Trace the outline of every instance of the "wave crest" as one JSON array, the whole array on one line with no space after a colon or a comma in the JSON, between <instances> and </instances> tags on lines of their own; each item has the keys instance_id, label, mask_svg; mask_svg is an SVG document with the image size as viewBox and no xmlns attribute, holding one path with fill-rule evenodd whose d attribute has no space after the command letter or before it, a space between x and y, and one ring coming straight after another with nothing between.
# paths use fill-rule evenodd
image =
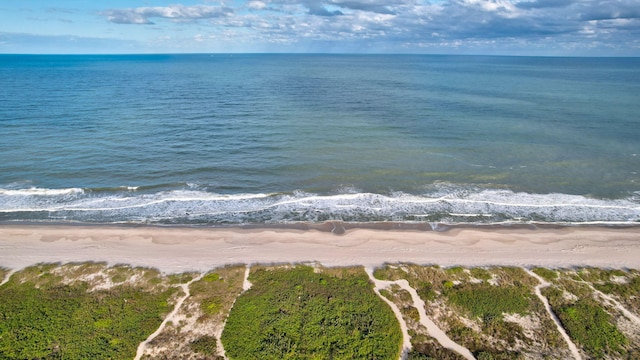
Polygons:
<instances>
[{"instance_id":1,"label":"wave crest","mask_svg":"<svg viewBox=\"0 0 640 360\"><path fill-rule=\"evenodd\" d=\"M333 220L352 222L370 222L387 221L410 222L468 223L531 222L564 223L640 223L640 205L636 196L615 200L590 198L578 195L517 193L507 190L479 189L444 187L427 194L415 195L398 192L387 195L357 192L342 192L337 194L323 195L297 191L285 193L227 194L213 193L190 186L186 188L157 191L143 191L136 187L123 187L97 191L76 188L64 189L0 189L0 220L63 221L95 222L102 223L119 222L161 224L271 224L297 222L319 222Z\"/></svg>"},{"instance_id":2,"label":"wave crest","mask_svg":"<svg viewBox=\"0 0 640 360\"><path fill-rule=\"evenodd\" d=\"M0 189L0 196L15 196L13 197L22 196L57 196L75 194L84 193L84 190L80 188L54 189L50 189L42 188L30 187L32 188L20 189Z\"/></svg>"}]
</instances>

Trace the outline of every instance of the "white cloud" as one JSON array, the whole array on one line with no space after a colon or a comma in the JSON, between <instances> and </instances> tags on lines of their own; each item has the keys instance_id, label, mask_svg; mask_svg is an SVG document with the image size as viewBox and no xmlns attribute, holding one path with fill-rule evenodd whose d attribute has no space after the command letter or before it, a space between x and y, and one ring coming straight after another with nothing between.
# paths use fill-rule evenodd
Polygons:
<instances>
[{"instance_id":1,"label":"white cloud","mask_svg":"<svg viewBox=\"0 0 640 360\"><path fill-rule=\"evenodd\" d=\"M476 7L484 11L497 12L510 11L514 11L515 7L511 2L503 0L464 0L463 3L469 6Z\"/></svg>"},{"instance_id":2,"label":"white cloud","mask_svg":"<svg viewBox=\"0 0 640 360\"><path fill-rule=\"evenodd\" d=\"M122 9L111 9L104 12L110 22L121 24L154 24L149 18L163 18L175 20L185 21L228 16L233 12L232 8L217 6L198 5L192 6L175 5L164 7L146 7Z\"/></svg>"},{"instance_id":3,"label":"white cloud","mask_svg":"<svg viewBox=\"0 0 640 360\"><path fill-rule=\"evenodd\" d=\"M267 6L264 2L260 1L249 1L247 5L248 8L257 10L261 10L267 8Z\"/></svg>"},{"instance_id":4,"label":"white cloud","mask_svg":"<svg viewBox=\"0 0 640 360\"><path fill-rule=\"evenodd\" d=\"M595 41L608 42L610 46L637 48L637 40L640 36L640 7L635 0L606 1L602 0L443 0L439 1L411 0L251 0L242 3L232 2L222 3L236 7L197 5L180 5L109 10L102 12L110 22L122 24L150 24L155 19L166 19L176 22L184 22L206 19L210 21L199 23L193 38L194 43L203 43L203 39L214 41L221 38L242 43L266 44L270 43L289 44L331 44L332 48L348 48L358 51L362 48L400 50L413 48L419 52L429 48L465 48L475 49L489 45L492 49L517 47L537 50L552 46L560 49L571 43L572 51L583 42L586 49L591 49Z\"/></svg>"}]
</instances>

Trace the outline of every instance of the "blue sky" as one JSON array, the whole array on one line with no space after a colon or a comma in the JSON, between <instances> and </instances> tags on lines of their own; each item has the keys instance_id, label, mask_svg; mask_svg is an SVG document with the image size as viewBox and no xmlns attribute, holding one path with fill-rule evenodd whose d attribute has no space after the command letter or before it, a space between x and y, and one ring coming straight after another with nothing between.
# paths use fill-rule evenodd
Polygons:
<instances>
[{"instance_id":1,"label":"blue sky","mask_svg":"<svg viewBox=\"0 0 640 360\"><path fill-rule=\"evenodd\" d=\"M106 1L84 0L1 0L0 5L0 53L83 53L288 52L482 54L584 56L640 56L640 0L323 0L247 0L243 1L181 0L114 0Z\"/></svg>"}]
</instances>

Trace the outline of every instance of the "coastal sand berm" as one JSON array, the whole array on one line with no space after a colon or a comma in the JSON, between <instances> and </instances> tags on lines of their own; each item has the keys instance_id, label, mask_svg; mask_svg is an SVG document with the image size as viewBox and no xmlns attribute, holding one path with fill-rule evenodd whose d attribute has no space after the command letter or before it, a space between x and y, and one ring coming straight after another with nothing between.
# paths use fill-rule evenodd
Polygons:
<instances>
[{"instance_id":1,"label":"coastal sand berm","mask_svg":"<svg viewBox=\"0 0 640 360\"><path fill-rule=\"evenodd\" d=\"M584 266L623 268L640 268L640 227L617 228L588 226L556 228L466 227L453 228L447 231L379 230L364 228L352 228L339 235L327 231L265 228L259 229L231 228L215 228L37 225L1 225L0 230L0 266L16 270L41 262L62 262L104 261L110 264L124 263L132 265L153 267L168 273L191 271L205 271L228 264L318 262L326 266L344 266L351 265L378 266L386 262L410 262L421 264L480 266L497 265L559 267Z\"/></svg>"}]
</instances>

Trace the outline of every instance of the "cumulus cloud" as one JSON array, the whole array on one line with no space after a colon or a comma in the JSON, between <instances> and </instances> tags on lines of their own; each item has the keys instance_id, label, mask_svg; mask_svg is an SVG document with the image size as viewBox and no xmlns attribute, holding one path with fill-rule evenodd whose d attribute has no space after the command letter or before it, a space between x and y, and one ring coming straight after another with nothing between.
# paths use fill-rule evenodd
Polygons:
<instances>
[{"instance_id":1,"label":"cumulus cloud","mask_svg":"<svg viewBox=\"0 0 640 360\"><path fill-rule=\"evenodd\" d=\"M257 10L261 10L267 8L267 4L261 1L249 1L247 5L248 8Z\"/></svg>"},{"instance_id":2,"label":"cumulus cloud","mask_svg":"<svg viewBox=\"0 0 640 360\"><path fill-rule=\"evenodd\" d=\"M112 9L104 12L110 22L121 24L154 24L149 18L163 18L175 20L186 21L210 18L217 18L227 16L234 12L231 8L225 7L201 5L190 6L178 5L163 7L146 7L122 9Z\"/></svg>"},{"instance_id":3,"label":"cumulus cloud","mask_svg":"<svg viewBox=\"0 0 640 360\"><path fill-rule=\"evenodd\" d=\"M310 1L305 1L305 5L308 9L308 14L312 15L321 16L335 16L344 15L340 10L336 10L330 11L320 3L312 0Z\"/></svg>"},{"instance_id":4,"label":"cumulus cloud","mask_svg":"<svg viewBox=\"0 0 640 360\"><path fill-rule=\"evenodd\" d=\"M524 1L516 3L516 7L523 9L532 9L553 8L558 8L565 7L573 3L573 0L533 0L531 1Z\"/></svg>"},{"instance_id":5,"label":"cumulus cloud","mask_svg":"<svg viewBox=\"0 0 640 360\"><path fill-rule=\"evenodd\" d=\"M521 47L547 46L550 42L561 48L565 44L577 44L596 41L616 41L620 48L632 43L637 45L640 32L640 8L635 0L445 0L438 1L413 0L249 0L240 4L233 1L235 7L195 5L191 6L180 5L109 10L104 13L110 22L126 24L150 24L155 17L179 21L210 19L211 38L220 38L221 34L236 36L243 41L288 43L316 42L325 44L329 42L369 47L376 42L394 50L438 46L458 46L466 44L517 44Z\"/></svg>"},{"instance_id":6,"label":"cumulus cloud","mask_svg":"<svg viewBox=\"0 0 640 360\"><path fill-rule=\"evenodd\" d=\"M625 19L640 19L640 3L628 1L626 2L621 1L617 2L604 2L598 3L598 6L588 7L583 8L581 19L586 20L602 20Z\"/></svg>"},{"instance_id":7,"label":"cumulus cloud","mask_svg":"<svg viewBox=\"0 0 640 360\"><path fill-rule=\"evenodd\" d=\"M393 9L394 1L364 0L354 0L344 1L336 0L332 0L327 3L337 6L348 9L358 10L371 12L383 14L395 14ZM399 2L396 0L395 5L404 3L404 1Z\"/></svg>"}]
</instances>

